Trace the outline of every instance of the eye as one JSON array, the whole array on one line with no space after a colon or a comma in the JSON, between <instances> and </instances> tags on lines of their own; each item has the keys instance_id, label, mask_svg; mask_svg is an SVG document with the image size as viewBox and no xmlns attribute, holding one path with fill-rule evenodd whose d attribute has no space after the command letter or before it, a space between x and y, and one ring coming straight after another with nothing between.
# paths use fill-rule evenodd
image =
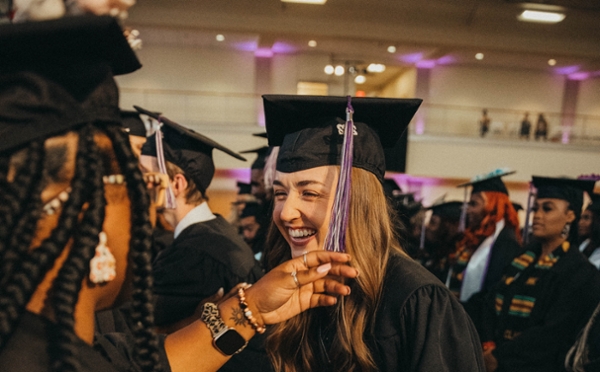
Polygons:
<instances>
[{"instance_id":1,"label":"eye","mask_svg":"<svg viewBox=\"0 0 600 372\"><path fill-rule=\"evenodd\" d=\"M302 192L302 196L306 198L315 198L319 196L319 194L313 191L306 190Z\"/></svg>"},{"instance_id":2,"label":"eye","mask_svg":"<svg viewBox=\"0 0 600 372\"><path fill-rule=\"evenodd\" d=\"M281 189L274 189L273 194L274 198L279 201L283 200L287 197L287 193L285 190Z\"/></svg>"}]
</instances>

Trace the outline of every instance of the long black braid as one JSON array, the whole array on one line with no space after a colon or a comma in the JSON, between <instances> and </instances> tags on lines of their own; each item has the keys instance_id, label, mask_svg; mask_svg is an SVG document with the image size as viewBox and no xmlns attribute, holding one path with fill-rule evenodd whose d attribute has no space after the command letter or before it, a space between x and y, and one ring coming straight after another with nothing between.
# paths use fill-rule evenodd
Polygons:
<instances>
[{"instance_id":1,"label":"long black braid","mask_svg":"<svg viewBox=\"0 0 600 372\"><path fill-rule=\"evenodd\" d=\"M10 337L28 301L48 270L52 267L56 259L60 254L73 234L78 224L79 214L85 202L84 194L86 190L85 181L87 177L87 170L85 154L87 150L81 141L79 142L75 167L75 175L71 183L72 191L69 198L65 204L59 218L58 224L49 237L42 242L39 247L33 250L30 255L25 256L12 271L10 276L4 278L0 291L0 352ZM34 234L32 230L29 237L23 237L22 241L32 241ZM6 239L2 242L7 244Z\"/></svg>"},{"instance_id":2,"label":"long black braid","mask_svg":"<svg viewBox=\"0 0 600 372\"><path fill-rule=\"evenodd\" d=\"M102 160L99 154L94 138L94 132L92 126L86 126L79 132L79 140L87 150L83 155L87 164L88 176L84 181L86 193L86 198L89 202L76 232L73 245L53 284L52 302L56 323L51 325L49 348L49 354L51 358L51 370L56 371L79 371L80 364L77 358L74 311L79 295L84 277L89 273L89 263L95 252L95 248L99 242L99 237L104 219L106 202L104 198L104 191L102 178L103 174Z\"/></svg>"},{"instance_id":3,"label":"long black braid","mask_svg":"<svg viewBox=\"0 0 600 372\"><path fill-rule=\"evenodd\" d=\"M29 235L25 235L25 231L35 227L39 213L33 212L39 210L39 193L41 189L40 180L42 176L44 151L43 141L36 141L29 145L22 157L23 165L16 173L12 183L2 182L1 186L3 191L0 205L0 283L8 276L13 263L23 251L27 251L28 246L16 251L11 250L18 241ZM8 157L4 157L3 162L8 164L10 161ZM17 237L16 233L21 234Z\"/></svg>"},{"instance_id":4,"label":"long black braid","mask_svg":"<svg viewBox=\"0 0 600 372\"><path fill-rule=\"evenodd\" d=\"M26 165L27 175L21 174L19 182L22 185L17 185L14 194L20 205L20 215L16 215L13 219L14 224L11 228L10 236L7 240L9 245L3 249L3 253L0 257L0 271L3 277L8 277L14 266L15 262L21 261L27 254L41 213L41 200L40 196L44 186L42 181L44 168L44 146L43 142L37 142L30 146Z\"/></svg>"},{"instance_id":5,"label":"long black braid","mask_svg":"<svg viewBox=\"0 0 600 372\"><path fill-rule=\"evenodd\" d=\"M130 262L132 262L133 284L131 324L135 345L135 358L143 371L158 371L162 370L159 359L158 341L154 331L154 321L152 299L152 289L153 283L152 278L151 251L152 241L151 236L152 230L148 214L149 198L145 184L137 160L132 153L128 138L121 128L113 127L107 127L106 132L113 144L113 148L121 169L125 176L128 187L129 196L131 201L131 220L132 225L130 247Z\"/></svg>"}]
</instances>

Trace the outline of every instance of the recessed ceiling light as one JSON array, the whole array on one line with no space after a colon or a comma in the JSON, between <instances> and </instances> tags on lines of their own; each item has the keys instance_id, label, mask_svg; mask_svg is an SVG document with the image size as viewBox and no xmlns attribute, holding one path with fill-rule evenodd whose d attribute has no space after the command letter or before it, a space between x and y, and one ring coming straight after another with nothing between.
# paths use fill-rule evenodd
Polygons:
<instances>
[{"instance_id":1,"label":"recessed ceiling light","mask_svg":"<svg viewBox=\"0 0 600 372\"><path fill-rule=\"evenodd\" d=\"M315 47L317 46L317 42L315 40L311 40L308 42L308 46L311 47Z\"/></svg>"},{"instance_id":2,"label":"recessed ceiling light","mask_svg":"<svg viewBox=\"0 0 600 372\"><path fill-rule=\"evenodd\" d=\"M382 64L378 64L372 63L368 65L367 70L368 72L379 73L384 72L386 68L386 66Z\"/></svg>"},{"instance_id":3,"label":"recessed ceiling light","mask_svg":"<svg viewBox=\"0 0 600 372\"><path fill-rule=\"evenodd\" d=\"M560 22L565 19L565 14L561 13L543 11L533 10L524 10L517 18L521 21L535 22L544 23L556 23Z\"/></svg>"},{"instance_id":4,"label":"recessed ceiling light","mask_svg":"<svg viewBox=\"0 0 600 372\"><path fill-rule=\"evenodd\" d=\"M482 60L484 58L484 54L482 53L477 53L475 56L476 59L478 60Z\"/></svg>"},{"instance_id":5,"label":"recessed ceiling light","mask_svg":"<svg viewBox=\"0 0 600 372\"><path fill-rule=\"evenodd\" d=\"M339 65L335 67L334 72L336 76L340 76L344 74L345 72L345 68L343 66Z\"/></svg>"},{"instance_id":6,"label":"recessed ceiling light","mask_svg":"<svg viewBox=\"0 0 600 372\"><path fill-rule=\"evenodd\" d=\"M363 75L357 75L354 80L355 83L358 84L362 84L366 82L366 77Z\"/></svg>"},{"instance_id":7,"label":"recessed ceiling light","mask_svg":"<svg viewBox=\"0 0 600 372\"><path fill-rule=\"evenodd\" d=\"M555 59L549 59L548 61L548 65L553 66L555 66L557 62Z\"/></svg>"},{"instance_id":8,"label":"recessed ceiling light","mask_svg":"<svg viewBox=\"0 0 600 372\"><path fill-rule=\"evenodd\" d=\"M335 69L332 65L327 65L326 67L325 65L324 72L328 75L332 75L334 73Z\"/></svg>"},{"instance_id":9,"label":"recessed ceiling light","mask_svg":"<svg viewBox=\"0 0 600 372\"><path fill-rule=\"evenodd\" d=\"M217 41L221 42L225 40L225 39L224 35L220 34L217 34L219 35L215 35L217 36L215 37Z\"/></svg>"},{"instance_id":10,"label":"recessed ceiling light","mask_svg":"<svg viewBox=\"0 0 600 372\"><path fill-rule=\"evenodd\" d=\"M387 50L390 53L395 53L397 49L396 48L396 47L392 45L388 47Z\"/></svg>"},{"instance_id":11,"label":"recessed ceiling light","mask_svg":"<svg viewBox=\"0 0 600 372\"><path fill-rule=\"evenodd\" d=\"M314 4L322 5L326 3L327 0L281 0L282 2L295 3Z\"/></svg>"}]
</instances>

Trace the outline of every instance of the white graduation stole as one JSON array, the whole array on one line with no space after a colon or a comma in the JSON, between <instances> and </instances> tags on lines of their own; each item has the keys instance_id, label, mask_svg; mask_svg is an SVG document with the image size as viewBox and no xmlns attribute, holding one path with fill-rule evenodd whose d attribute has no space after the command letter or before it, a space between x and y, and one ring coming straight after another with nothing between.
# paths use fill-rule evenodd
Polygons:
<instances>
[{"instance_id":1,"label":"white graduation stole","mask_svg":"<svg viewBox=\"0 0 600 372\"><path fill-rule=\"evenodd\" d=\"M505 225L504 219L501 219L496 225L495 233L484 240L472 255L464 271L460 295L460 301L465 302L474 294L481 291L491 256L491 250L499 234Z\"/></svg>"}]
</instances>

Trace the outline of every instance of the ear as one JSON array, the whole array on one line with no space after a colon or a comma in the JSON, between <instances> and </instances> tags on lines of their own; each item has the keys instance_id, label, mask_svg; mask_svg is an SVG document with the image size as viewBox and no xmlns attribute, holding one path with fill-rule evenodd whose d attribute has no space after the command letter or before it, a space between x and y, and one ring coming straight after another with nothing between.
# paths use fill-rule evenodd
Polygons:
<instances>
[{"instance_id":1,"label":"ear","mask_svg":"<svg viewBox=\"0 0 600 372\"><path fill-rule=\"evenodd\" d=\"M181 193L185 192L188 186L188 183L186 179L183 175L179 173L174 176L171 182L171 186L176 197L177 196Z\"/></svg>"},{"instance_id":2,"label":"ear","mask_svg":"<svg viewBox=\"0 0 600 372\"><path fill-rule=\"evenodd\" d=\"M567 212L567 217L568 223L572 223L575 219L576 217L574 211L573 211L570 209L568 209Z\"/></svg>"}]
</instances>

